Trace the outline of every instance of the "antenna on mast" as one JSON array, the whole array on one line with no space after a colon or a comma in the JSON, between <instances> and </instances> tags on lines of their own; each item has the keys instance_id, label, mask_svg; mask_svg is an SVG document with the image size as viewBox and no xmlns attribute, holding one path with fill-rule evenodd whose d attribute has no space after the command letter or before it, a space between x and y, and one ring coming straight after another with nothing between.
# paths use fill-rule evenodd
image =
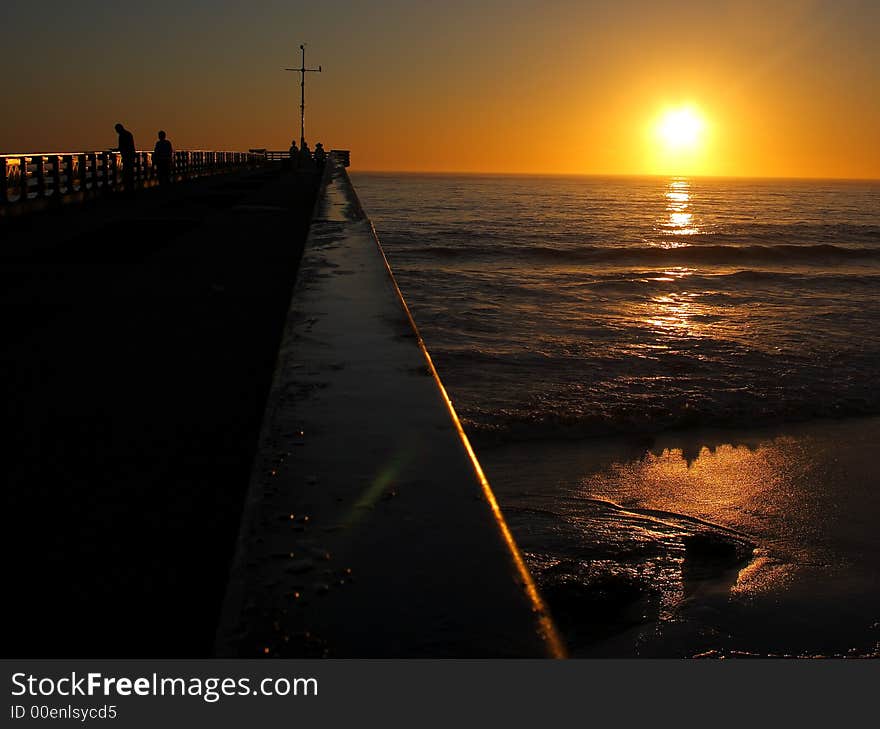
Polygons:
<instances>
[{"instance_id":1,"label":"antenna on mast","mask_svg":"<svg viewBox=\"0 0 880 729\"><path fill-rule=\"evenodd\" d=\"M286 71L291 71L300 72L301 76L301 102L300 106L301 116L301 132L300 143L301 147L305 144L304 125L305 93L305 74L308 72L321 72L321 68L320 64L317 68L307 68L305 65L305 44L301 44L300 48L302 56L301 68L285 68Z\"/></svg>"}]
</instances>

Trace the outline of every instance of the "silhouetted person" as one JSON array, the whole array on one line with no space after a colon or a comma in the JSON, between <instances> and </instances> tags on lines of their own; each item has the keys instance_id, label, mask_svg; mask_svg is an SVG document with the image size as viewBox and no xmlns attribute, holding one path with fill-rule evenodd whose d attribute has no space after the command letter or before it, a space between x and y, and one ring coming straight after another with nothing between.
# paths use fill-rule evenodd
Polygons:
<instances>
[{"instance_id":1,"label":"silhouetted person","mask_svg":"<svg viewBox=\"0 0 880 729\"><path fill-rule=\"evenodd\" d=\"M171 181L171 174L173 158L173 148L171 142L166 137L165 131L159 131L153 154L153 162L157 168L159 181L160 186L167 186Z\"/></svg>"},{"instance_id":2,"label":"silhouetted person","mask_svg":"<svg viewBox=\"0 0 880 729\"><path fill-rule=\"evenodd\" d=\"M125 190L128 194L134 194L135 166L136 150L133 135L130 131L126 130L121 123L117 123L114 128L118 134L118 147L115 149L121 154L123 166L123 183Z\"/></svg>"},{"instance_id":3,"label":"silhouetted person","mask_svg":"<svg viewBox=\"0 0 880 729\"><path fill-rule=\"evenodd\" d=\"M306 141L302 139L302 142L299 154L299 163L298 165L300 169L312 169L312 154Z\"/></svg>"},{"instance_id":4,"label":"silhouetted person","mask_svg":"<svg viewBox=\"0 0 880 729\"><path fill-rule=\"evenodd\" d=\"M289 149L289 159L287 163L289 166L289 168L296 169L298 165L299 150L296 143L296 140L292 140L291 145Z\"/></svg>"},{"instance_id":5,"label":"silhouetted person","mask_svg":"<svg viewBox=\"0 0 880 729\"><path fill-rule=\"evenodd\" d=\"M326 153L322 144L320 142L316 144L313 156L315 164L318 170L323 170L326 160Z\"/></svg>"}]
</instances>

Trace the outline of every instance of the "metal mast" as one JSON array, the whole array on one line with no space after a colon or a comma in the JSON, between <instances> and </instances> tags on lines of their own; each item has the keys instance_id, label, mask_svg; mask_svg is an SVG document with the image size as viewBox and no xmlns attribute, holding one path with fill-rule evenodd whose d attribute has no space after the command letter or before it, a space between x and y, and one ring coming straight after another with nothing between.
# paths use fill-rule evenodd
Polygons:
<instances>
[{"instance_id":1,"label":"metal mast","mask_svg":"<svg viewBox=\"0 0 880 729\"><path fill-rule=\"evenodd\" d=\"M300 144L301 148L305 144L304 125L305 93L305 76L306 72L321 72L321 67L319 64L318 68L306 68L305 63L305 44L301 44L300 47L302 55L301 68L286 68L283 70L300 72L301 76L301 102L300 106L301 116L301 131Z\"/></svg>"}]
</instances>

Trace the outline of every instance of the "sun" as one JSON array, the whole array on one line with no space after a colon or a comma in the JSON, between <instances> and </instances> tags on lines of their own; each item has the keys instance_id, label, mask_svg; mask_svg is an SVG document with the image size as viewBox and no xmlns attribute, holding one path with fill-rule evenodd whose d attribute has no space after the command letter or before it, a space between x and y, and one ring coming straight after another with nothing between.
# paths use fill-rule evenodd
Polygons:
<instances>
[{"instance_id":1,"label":"sun","mask_svg":"<svg viewBox=\"0 0 880 729\"><path fill-rule=\"evenodd\" d=\"M701 141L705 127L705 121L698 111L691 106L672 109L668 109L660 115L656 128L657 136L667 151L691 151L697 148Z\"/></svg>"}]
</instances>

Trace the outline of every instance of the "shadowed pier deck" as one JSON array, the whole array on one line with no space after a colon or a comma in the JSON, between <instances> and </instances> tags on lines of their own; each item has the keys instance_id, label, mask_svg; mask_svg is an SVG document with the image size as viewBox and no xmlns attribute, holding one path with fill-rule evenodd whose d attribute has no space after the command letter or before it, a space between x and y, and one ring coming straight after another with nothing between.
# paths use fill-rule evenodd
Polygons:
<instances>
[{"instance_id":1,"label":"shadowed pier deck","mask_svg":"<svg viewBox=\"0 0 880 729\"><path fill-rule=\"evenodd\" d=\"M316 178L266 167L182 183L167 190L143 190L132 200L113 196L44 213L0 220L3 328L0 379L7 429L2 466L8 541L5 655L54 656L210 656L261 420L291 291L314 200Z\"/></svg>"},{"instance_id":2,"label":"shadowed pier deck","mask_svg":"<svg viewBox=\"0 0 880 729\"><path fill-rule=\"evenodd\" d=\"M466 440L343 167L332 160L309 232L318 176L263 167L141 192L132 200L115 196L49 213L2 220L5 334L2 361L3 394L13 431L3 465L13 558L9 583L15 587L7 655L148 656L441 656L559 656L564 652ZM307 254L297 279L304 240Z\"/></svg>"}]
</instances>

